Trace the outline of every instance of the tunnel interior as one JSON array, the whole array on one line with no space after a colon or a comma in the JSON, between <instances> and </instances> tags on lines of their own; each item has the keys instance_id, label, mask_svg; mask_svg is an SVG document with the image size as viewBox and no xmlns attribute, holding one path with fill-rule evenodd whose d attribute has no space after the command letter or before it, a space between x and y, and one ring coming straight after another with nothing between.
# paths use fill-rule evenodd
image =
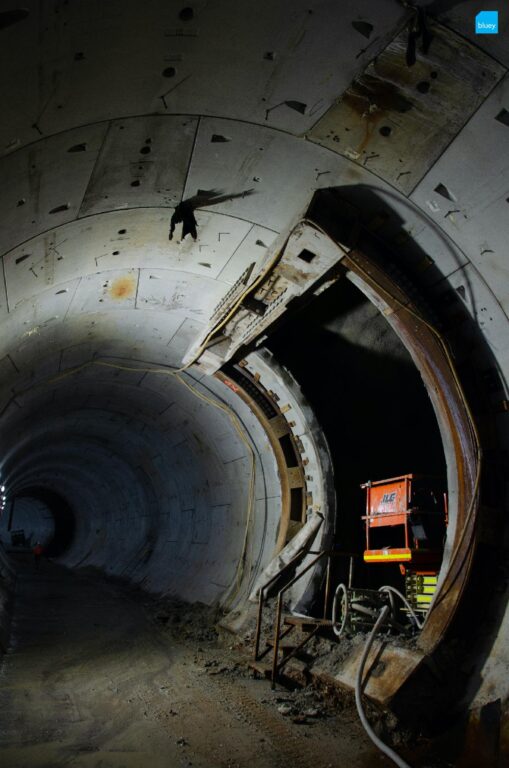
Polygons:
<instances>
[{"instance_id":1,"label":"tunnel interior","mask_svg":"<svg viewBox=\"0 0 509 768\"><path fill-rule=\"evenodd\" d=\"M32 543L42 536L48 555L71 567L96 567L111 575L143 584L146 589L211 604L240 589L240 561L249 584L272 552L279 522L276 511L279 490L275 464L269 453L260 455L266 438L259 423L246 405L236 403L236 413L227 403L235 395L215 380L199 382L174 377L172 369L112 358L69 370L24 392L23 419L4 420L4 446L9 446L3 468L8 497L13 500L12 524L25 528ZM40 508L46 511L47 522L39 524Z\"/></svg>"},{"instance_id":2,"label":"tunnel interior","mask_svg":"<svg viewBox=\"0 0 509 768\"><path fill-rule=\"evenodd\" d=\"M424 722L462 716L464 763L496 768L507 762L509 643L508 515L509 283L506 255L509 99L508 9L481 11L472 0L273 0L269 2L150 0L6 0L0 3L0 78L4 108L0 128L0 485L0 759L11 767L136 768L140 765L236 768L248 765L335 765L338 759L354 768L386 764L348 716L364 702L383 739L404 750L413 767L450 765L456 754L429 760L410 744ZM426 562L421 509L411 510L414 553L390 525L371 532L378 564L366 562L366 495L377 481L413 474L432 479L433 499L447 495L447 508L431 537L438 543ZM406 604L403 560L426 564L409 575L428 591L419 616ZM333 728L304 701L322 685L339 697ZM355 588L374 606L364 624L346 624L346 606L358 603ZM401 590L399 609L380 587L385 584ZM277 694L263 698L258 677L269 678ZM337 593L345 596L341 623L333 619ZM282 695L283 669L292 670L292 682ZM470 643L472 616L483 626ZM37 542L43 546L42 563L32 555ZM487 13L498 25L482 28Z\"/></svg>"}]
</instances>

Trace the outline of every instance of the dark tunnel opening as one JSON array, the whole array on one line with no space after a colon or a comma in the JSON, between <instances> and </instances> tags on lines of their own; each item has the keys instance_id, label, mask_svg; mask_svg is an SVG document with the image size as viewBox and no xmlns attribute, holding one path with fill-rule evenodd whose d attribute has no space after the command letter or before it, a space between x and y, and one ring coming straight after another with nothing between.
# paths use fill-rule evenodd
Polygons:
<instances>
[{"instance_id":1,"label":"dark tunnel opening","mask_svg":"<svg viewBox=\"0 0 509 768\"><path fill-rule=\"evenodd\" d=\"M27 547L33 547L38 543L43 545L45 557L56 558L64 554L72 543L75 532L75 517L70 504L61 494L53 490L38 486L33 486L14 493L8 508L1 521L0 536L3 544L8 550L19 551Z\"/></svg>"},{"instance_id":2,"label":"dark tunnel opening","mask_svg":"<svg viewBox=\"0 0 509 768\"><path fill-rule=\"evenodd\" d=\"M420 374L404 345L379 311L346 277L336 282L292 318L292 324L284 324L271 336L268 345L281 364L288 368L300 384L324 431L331 451L337 500L336 547L360 555L355 559L356 580L362 586L372 588L385 581L402 586L398 565L384 565L382 569L366 565L360 556L365 546L365 528L362 518L366 509L366 489L360 488L363 484L413 473L437 478L438 484L446 491L446 464L440 432L432 404ZM400 531L393 530L391 544L396 547ZM303 349L313 349L313 364Z\"/></svg>"},{"instance_id":3,"label":"dark tunnel opening","mask_svg":"<svg viewBox=\"0 0 509 768\"><path fill-rule=\"evenodd\" d=\"M23 491L23 494L35 499L39 500L46 505L52 514L54 525L54 530L52 538L46 544L45 552L47 557L57 557L65 553L71 544L75 533L75 517L71 506L62 495L52 490L41 487L34 487Z\"/></svg>"}]
</instances>

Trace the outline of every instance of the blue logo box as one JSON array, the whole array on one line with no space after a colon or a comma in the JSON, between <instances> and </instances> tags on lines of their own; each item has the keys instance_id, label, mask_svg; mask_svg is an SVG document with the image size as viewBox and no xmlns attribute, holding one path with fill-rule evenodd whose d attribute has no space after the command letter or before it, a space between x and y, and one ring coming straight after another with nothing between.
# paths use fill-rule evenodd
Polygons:
<instances>
[{"instance_id":1,"label":"blue logo box","mask_svg":"<svg viewBox=\"0 0 509 768\"><path fill-rule=\"evenodd\" d=\"M476 34L498 34L498 11L480 11L475 18L475 30Z\"/></svg>"}]
</instances>

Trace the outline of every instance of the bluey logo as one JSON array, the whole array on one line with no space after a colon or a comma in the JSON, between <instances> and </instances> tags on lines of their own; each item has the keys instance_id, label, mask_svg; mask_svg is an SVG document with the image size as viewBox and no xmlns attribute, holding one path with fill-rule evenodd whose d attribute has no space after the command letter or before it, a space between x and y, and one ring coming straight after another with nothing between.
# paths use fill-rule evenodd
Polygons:
<instances>
[{"instance_id":1,"label":"bluey logo","mask_svg":"<svg viewBox=\"0 0 509 768\"><path fill-rule=\"evenodd\" d=\"M475 18L475 30L476 34L498 34L498 11L480 11Z\"/></svg>"}]
</instances>

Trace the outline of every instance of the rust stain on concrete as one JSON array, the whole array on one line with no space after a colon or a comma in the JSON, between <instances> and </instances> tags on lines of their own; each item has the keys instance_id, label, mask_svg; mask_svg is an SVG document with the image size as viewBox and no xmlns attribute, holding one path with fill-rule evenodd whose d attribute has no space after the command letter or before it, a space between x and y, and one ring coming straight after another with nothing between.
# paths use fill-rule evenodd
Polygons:
<instances>
[{"instance_id":1,"label":"rust stain on concrete","mask_svg":"<svg viewBox=\"0 0 509 768\"><path fill-rule=\"evenodd\" d=\"M126 299L134 296L136 288L136 281L134 275L127 275L114 280L109 290L109 294L111 298L119 300Z\"/></svg>"},{"instance_id":2,"label":"rust stain on concrete","mask_svg":"<svg viewBox=\"0 0 509 768\"><path fill-rule=\"evenodd\" d=\"M357 76L335 104L324 114L306 137L372 171L406 194L410 193L445 148L504 74L500 65L466 40L433 22L433 39L429 53L425 56L419 52L415 66L406 66L406 52L408 33L405 29Z\"/></svg>"}]
</instances>

